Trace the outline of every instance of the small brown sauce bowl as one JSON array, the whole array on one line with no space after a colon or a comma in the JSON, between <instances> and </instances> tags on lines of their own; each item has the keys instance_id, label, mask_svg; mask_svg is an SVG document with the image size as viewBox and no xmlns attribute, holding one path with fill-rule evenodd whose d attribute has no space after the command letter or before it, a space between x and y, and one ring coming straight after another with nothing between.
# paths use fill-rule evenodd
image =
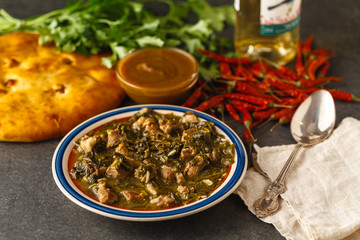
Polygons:
<instances>
[{"instance_id":1,"label":"small brown sauce bowl","mask_svg":"<svg viewBox=\"0 0 360 240\"><path fill-rule=\"evenodd\" d=\"M199 68L196 59L190 54L182 49L170 47L157 48L147 48L136 50L130 53L123 58L119 60L116 66L116 74L121 86L129 97L139 104L175 104L180 102L186 95L189 90L197 82Z\"/></svg>"}]
</instances>

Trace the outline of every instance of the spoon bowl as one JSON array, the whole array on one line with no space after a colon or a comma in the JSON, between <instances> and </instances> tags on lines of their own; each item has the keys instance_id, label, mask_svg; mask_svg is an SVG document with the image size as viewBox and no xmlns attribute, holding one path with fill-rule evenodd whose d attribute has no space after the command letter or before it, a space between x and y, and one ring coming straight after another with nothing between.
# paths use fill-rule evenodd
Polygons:
<instances>
[{"instance_id":1,"label":"spoon bowl","mask_svg":"<svg viewBox=\"0 0 360 240\"><path fill-rule=\"evenodd\" d=\"M328 91L320 90L315 92L306 99L299 107L293 116L290 126L292 135L295 140L303 145L313 145L318 143L322 141L328 137L331 133L334 127L335 123L335 108L334 101L331 95Z\"/></svg>"},{"instance_id":2,"label":"spoon bowl","mask_svg":"<svg viewBox=\"0 0 360 240\"><path fill-rule=\"evenodd\" d=\"M286 177L289 172L291 166L299 151L303 146L306 147L314 145L324 140L332 133L335 124L336 114L334 101L330 93L325 90L318 90L309 96L297 109L291 121L290 127L293 138L298 142L283 168L275 180L267 187L265 195L254 203L255 213L258 217L265 217L274 213L279 209L279 205L278 196L286 191L285 180Z\"/></svg>"}]
</instances>

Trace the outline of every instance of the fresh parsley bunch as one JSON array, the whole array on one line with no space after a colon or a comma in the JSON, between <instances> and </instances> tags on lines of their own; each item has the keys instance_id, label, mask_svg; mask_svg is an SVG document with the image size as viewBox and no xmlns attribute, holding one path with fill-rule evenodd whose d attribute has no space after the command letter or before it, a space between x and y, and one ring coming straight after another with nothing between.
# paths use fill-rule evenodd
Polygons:
<instances>
[{"instance_id":1,"label":"fresh parsley bunch","mask_svg":"<svg viewBox=\"0 0 360 240\"><path fill-rule=\"evenodd\" d=\"M216 50L221 44L224 49L224 41L214 33L223 31L225 24L234 24L235 13L232 6L225 6L213 7L204 0L175 1L171 0L143 1L117 0L91 0L85 1L70 1L65 8L53 11L43 15L36 16L23 20L14 18L4 10L0 9L0 33L19 31L32 31L40 34L40 44L53 41L60 50L71 52L76 51L85 55L111 51L112 55L103 59L103 64L111 68L117 60L133 49L150 46L160 47L165 46L182 47L188 51L200 60L204 58L195 50L199 48L211 50ZM165 16L157 16L150 8L146 7L147 2L158 2L168 5L169 9ZM191 15L196 15L195 23L190 23ZM226 47L233 47L228 40Z\"/></svg>"}]
</instances>

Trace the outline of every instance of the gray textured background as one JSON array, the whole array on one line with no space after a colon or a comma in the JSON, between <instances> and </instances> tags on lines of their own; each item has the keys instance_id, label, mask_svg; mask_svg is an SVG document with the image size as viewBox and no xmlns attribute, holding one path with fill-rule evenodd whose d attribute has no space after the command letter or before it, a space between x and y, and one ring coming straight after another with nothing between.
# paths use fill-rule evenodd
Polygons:
<instances>
[{"instance_id":1,"label":"gray textured background","mask_svg":"<svg viewBox=\"0 0 360 240\"><path fill-rule=\"evenodd\" d=\"M143 223L115 220L94 214L74 204L61 193L56 186L51 173L51 165L52 155L60 139L34 143L12 143L0 142L0 239L132 239L244 239L249 240L262 239L283 239L273 226L262 222L249 212L247 208L238 196L232 195L219 204L203 212L187 217L171 221ZM311 34L315 34L315 46L322 47L328 46L337 56L332 60L329 75L345 77L343 82L330 85L339 89L349 91L360 97L360 30L360 1L354 0L341 1L331 0L303 0L301 20L301 32L303 41ZM0 0L0 8L4 8L11 14L20 18L32 16L65 6L66 0ZM269 124L254 131L260 146L286 144L294 143L289 130L289 126L279 126L272 134L269 130L273 124ZM347 103L336 100L337 116L337 123L347 116L351 116L360 119L360 103ZM228 124L237 132L242 132L242 127L232 123ZM232 3L232 1L208 0L214 4ZM228 28L224 34L232 38L232 28ZM120 106L135 104L127 99Z\"/></svg>"}]
</instances>

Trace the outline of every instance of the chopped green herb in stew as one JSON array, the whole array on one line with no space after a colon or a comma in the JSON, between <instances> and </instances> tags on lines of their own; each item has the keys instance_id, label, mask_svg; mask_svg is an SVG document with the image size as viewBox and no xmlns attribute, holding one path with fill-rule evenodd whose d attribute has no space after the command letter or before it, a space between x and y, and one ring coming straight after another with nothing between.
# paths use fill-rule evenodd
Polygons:
<instances>
[{"instance_id":1,"label":"chopped green herb in stew","mask_svg":"<svg viewBox=\"0 0 360 240\"><path fill-rule=\"evenodd\" d=\"M149 108L143 108L130 118L120 121L112 121L76 140L76 159L70 173L75 182L88 194L96 198L102 203L123 208L141 210L163 209L184 205L209 196L223 181L227 176L229 168L234 160L234 145L217 132L213 122L199 120L197 115L189 111L180 116L172 114L161 114Z\"/></svg>"}]
</instances>

